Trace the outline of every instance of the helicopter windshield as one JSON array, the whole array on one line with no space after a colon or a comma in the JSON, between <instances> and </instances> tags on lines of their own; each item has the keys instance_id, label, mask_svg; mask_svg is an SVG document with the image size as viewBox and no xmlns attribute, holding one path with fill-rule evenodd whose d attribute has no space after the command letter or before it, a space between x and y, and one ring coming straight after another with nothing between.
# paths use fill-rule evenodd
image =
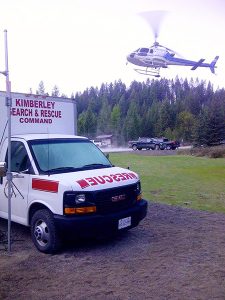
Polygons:
<instances>
[{"instance_id":1,"label":"helicopter windshield","mask_svg":"<svg viewBox=\"0 0 225 300\"><path fill-rule=\"evenodd\" d=\"M149 48L141 48L139 52L144 53L148 53L149 52Z\"/></svg>"}]
</instances>

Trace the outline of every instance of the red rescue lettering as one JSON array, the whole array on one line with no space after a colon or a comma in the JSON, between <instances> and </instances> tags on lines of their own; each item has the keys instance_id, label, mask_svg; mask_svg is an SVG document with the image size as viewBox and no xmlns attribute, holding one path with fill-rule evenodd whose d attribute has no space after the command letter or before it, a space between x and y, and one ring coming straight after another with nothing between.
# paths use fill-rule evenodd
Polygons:
<instances>
[{"instance_id":1,"label":"red rescue lettering","mask_svg":"<svg viewBox=\"0 0 225 300\"><path fill-rule=\"evenodd\" d=\"M98 184L94 178L85 178L85 179L89 184L93 186L94 185L98 185Z\"/></svg>"},{"instance_id":2,"label":"red rescue lettering","mask_svg":"<svg viewBox=\"0 0 225 300\"><path fill-rule=\"evenodd\" d=\"M105 179L105 181L110 183L114 181L113 180L110 176L106 175L103 175L105 176L101 176Z\"/></svg>"},{"instance_id":3,"label":"red rescue lettering","mask_svg":"<svg viewBox=\"0 0 225 300\"><path fill-rule=\"evenodd\" d=\"M61 112L62 111L48 110L41 110L41 117L52 118L60 118L62 117Z\"/></svg>"},{"instance_id":4,"label":"red rescue lettering","mask_svg":"<svg viewBox=\"0 0 225 300\"><path fill-rule=\"evenodd\" d=\"M118 179L117 176L119 174L111 174L110 176L112 177L114 181L120 181L119 177Z\"/></svg>"},{"instance_id":5,"label":"red rescue lettering","mask_svg":"<svg viewBox=\"0 0 225 300\"><path fill-rule=\"evenodd\" d=\"M138 178L135 174L130 172L131 173L120 173L107 175L99 176L92 177L86 178L76 181L80 186L83 189L89 187L90 185L93 186L101 184L111 183L116 182L133 179L138 179Z\"/></svg>"},{"instance_id":6,"label":"red rescue lettering","mask_svg":"<svg viewBox=\"0 0 225 300\"><path fill-rule=\"evenodd\" d=\"M117 174L119 178L123 181L124 180L126 180L126 178L123 174L119 173L121 174Z\"/></svg>"},{"instance_id":7,"label":"red rescue lettering","mask_svg":"<svg viewBox=\"0 0 225 300\"><path fill-rule=\"evenodd\" d=\"M101 184L105 184L105 182L106 182L102 176L97 176L99 177L93 177L93 179L97 181L97 182Z\"/></svg>"}]
</instances>

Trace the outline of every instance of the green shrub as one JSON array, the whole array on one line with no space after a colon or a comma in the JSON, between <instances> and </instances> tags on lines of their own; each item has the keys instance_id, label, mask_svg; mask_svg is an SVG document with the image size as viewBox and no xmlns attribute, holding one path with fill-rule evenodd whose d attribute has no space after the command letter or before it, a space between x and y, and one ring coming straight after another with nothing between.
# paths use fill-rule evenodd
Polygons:
<instances>
[{"instance_id":1,"label":"green shrub","mask_svg":"<svg viewBox=\"0 0 225 300\"><path fill-rule=\"evenodd\" d=\"M220 145L220 146L202 147L196 147L189 149L179 149L177 153L181 155L192 155L197 157L201 157L218 158L225 158L225 145Z\"/></svg>"}]
</instances>

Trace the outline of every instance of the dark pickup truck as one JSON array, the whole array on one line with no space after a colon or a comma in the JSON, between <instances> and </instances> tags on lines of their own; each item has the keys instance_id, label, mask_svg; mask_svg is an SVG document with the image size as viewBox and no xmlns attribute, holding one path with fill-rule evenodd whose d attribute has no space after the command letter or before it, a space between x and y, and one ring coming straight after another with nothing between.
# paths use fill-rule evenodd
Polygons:
<instances>
[{"instance_id":1,"label":"dark pickup truck","mask_svg":"<svg viewBox=\"0 0 225 300\"><path fill-rule=\"evenodd\" d=\"M177 141L171 141L165 138L154 138L142 137L138 137L140 138L136 141L129 141L127 145L135 151L144 149L149 150L173 150L177 149L180 145L181 144Z\"/></svg>"},{"instance_id":2,"label":"dark pickup truck","mask_svg":"<svg viewBox=\"0 0 225 300\"><path fill-rule=\"evenodd\" d=\"M154 139L152 138L144 138L138 137L140 138L136 141L129 141L128 144L129 147L136 151L136 150L140 150L144 149L148 150L152 149L150 150L155 150L156 145Z\"/></svg>"},{"instance_id":3,"label":"dark pickup truck","mask_svg":"<svg viewBox=\"0 0 225 300\"><path fill-rule=\"evenodd\" d=\"M166 138L161 138L163 139L158 139L159 144L161 145L160 149L165 150L163 149L170 150L175 150L180 147L180 142L175 140L172 140L172 141Z\"/></svg>"}]
</instances>

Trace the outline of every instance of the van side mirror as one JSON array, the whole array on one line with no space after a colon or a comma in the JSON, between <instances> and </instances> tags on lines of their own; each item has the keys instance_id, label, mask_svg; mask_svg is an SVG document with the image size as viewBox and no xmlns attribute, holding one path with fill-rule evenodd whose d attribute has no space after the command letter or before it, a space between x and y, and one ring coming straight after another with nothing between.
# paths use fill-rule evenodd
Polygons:
<instances>
[{"instance_id":1,"label":"van side mirror","mask_svg":"<svg viewBox=\"0 0 225 300\"><path fill-rule=\"evenodd\" d=\"M6 166L6 162L0 162L0 177L5 177L6 175L7 170Z\"/></svg>"}]
</instances>

